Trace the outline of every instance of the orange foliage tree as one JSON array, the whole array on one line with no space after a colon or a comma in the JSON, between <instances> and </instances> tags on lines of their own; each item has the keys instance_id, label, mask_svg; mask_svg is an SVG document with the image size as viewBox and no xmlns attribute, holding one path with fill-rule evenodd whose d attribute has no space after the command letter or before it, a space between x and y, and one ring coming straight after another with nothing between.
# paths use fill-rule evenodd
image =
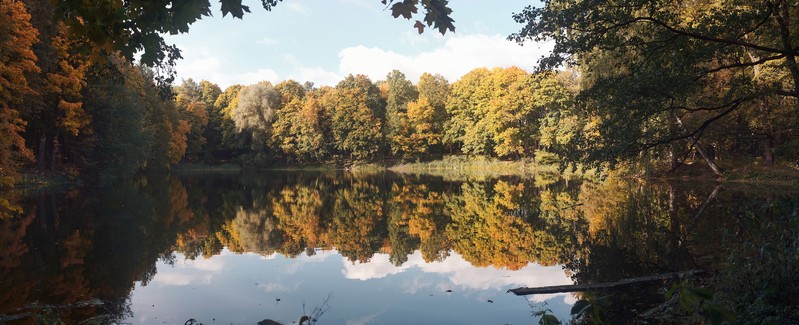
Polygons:
<instances>
[{"instance_id":1,"label":"orange foliage tree","mask_svg":"<svg viewBox=\"0 0 799 325\"><path fill-rule=\"evenodd\" d=\"M20 158L31 160L33 155L27 148L21 135L26 124L19 116L19 110L14 106L20 104L22 96L35 93L29 86L25 74L39 71L36 62L37 58L31 48L38 41L37 37L38 33L30 23L30 16L22 2L11 0L0 0L0 187L12 184L17 176L18 172L18 165Z\"/></svg>"}]
</instances>

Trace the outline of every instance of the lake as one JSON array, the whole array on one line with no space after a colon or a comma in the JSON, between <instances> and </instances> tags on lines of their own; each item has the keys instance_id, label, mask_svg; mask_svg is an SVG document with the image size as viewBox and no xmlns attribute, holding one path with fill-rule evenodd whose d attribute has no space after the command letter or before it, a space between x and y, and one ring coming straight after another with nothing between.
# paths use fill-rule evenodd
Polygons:
<instances>
[{"instance_id":1,"label":"lake","mask_svg":"<svg viewBox=\"0 0 799 325\"><path fill-rule=\"evenodd\" d=\"M789 237L796 232L797 195L795 189L756 185L683 182L648 182L612 179L601 181L566 180L554 175L484 177L464 175L429 176L391 173L301 172L234 172L140 177L104 187L91 187L55 192L6 192L0 230L0 320L22 324L47 321L148 324L253 324L268 319L284 324L299 323L302 316L311 316L311 323L326 324L538 324L540 310L566 321L575 302L590 301L613 323L635 323L643 312L661 305L672 282L659 282L605 291L516 296L506 290L523 287L602 283L643 276L699 269L713 277L718 298L740 288L740 262L765 251L775 257L797 256Z\"/></svg>"}]
</instances>

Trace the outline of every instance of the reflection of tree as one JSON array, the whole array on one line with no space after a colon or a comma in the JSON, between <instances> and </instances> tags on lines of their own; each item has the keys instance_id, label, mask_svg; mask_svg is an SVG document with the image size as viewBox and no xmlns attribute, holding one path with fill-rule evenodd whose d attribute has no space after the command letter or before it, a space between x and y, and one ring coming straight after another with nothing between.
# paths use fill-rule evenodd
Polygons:
<instances>
[{"instance_id":1,"label":"reflection of tree","mask_svg":"<svg viewBox=\"0 0 799 325\"><path fill-rule=\"evenodd\" d=\"M484 266L506 267L510 269L518 269L534 261L544 265L551 265L558 262L559 240L542 229L535 229L520 212L530 209L522 195L526 184L518 182L497 181L493 186L489 183L463 183L460 195L454 196L448 203L448 210L453 222L447 226L447 233L453 243L454 249L473 265Z\"/></svg>"},{"instance_id":2,"label":"reflection of tree","mask_svg":"<svg viewBox=\"0 0 799 325\"><path fill-rule=\"evenodd\" d=\"M584 182L580 195L586 218L589 224L589 237L585 242L589 254L583 257L580 267L581 272L577 275L576 280L581 283L613 281L628 277L647 275L651 273L689 269L693 266L685 248L675 243L681 225L678 215L684 216L683 211L673 211L676 207L672 201L668 188L641 184L615 179L610 179L600 184ZM697 206L697 199L689 194L678 206L689 209Z\"/></svg>"},{"instance_id":3,"label":"reflection of tree","mask_svg":"<svg viewBox=\"0 0 799 325\"><path fill-rule=\"evenodd\" d=\"M285 235L284 252L291 257L295 256L307 248L325 248L328 241L326 230L327 226L322 221L323 198L322 194L327 188L314 189L304 186L294 185L285 187L272 202L275 217L279 220L279 228Z\"/></svg>"},{"instance_id":4,"label":"reflection of tree","mask_svg":"<svg viewBox=\"0 0 799 325\"><path fill-rule=\"evenodd\" d=\"M243 249L248 252L252 252L264 255L269 255L275 252L282 244L283 234L278 228L279 221L271 215L270 210L262 209L246 210L243 208L238 211L236 216L235 223L236 230L239 236L240 243Z\"/></svg>"},{"instance_id":5,"label":"reflection of tree","mask_svg":"<svg viewBox=\"0 0 799 325\"><path fill-rule=\"evenodd\" d=\"M350 186L337 190L335 194L335 200L329 236L341 255L352 261L368 262L374 253L381 248L386 234L385 217L383 213L383 203L378 187L361 180L353 180Z\"/></svg>"},{"instance_id":6,"label":"reflection of tree","mask_svg":"<svg viewBox=\"0 0 799 325\"><path fill-rule=\"evenodd\" d=\"M797 213L794 196L781 197L748 189L722 189L712 184L649 184L632 181L610 179L602 183L583 183L580 194L581 208L591 228L568 266L574 274L573 279L580 284L607 282L629 277L700 268L715 276L696 280L687 286L705 287L714 297L708 302L739 313L738 321L745 323L772 317L779 323L792 323L793 316L773 311L783 310L788 296L796 296L796 289L785 295L772 295L796 284L795 267L785 256L796 256L795 228L790 225L795 219L780 217ZM643 286L632 289L614 291L601 314L617 323L633 322L637 314L628 312L633 309L645 311L664 302L658 286ZM783 259L776 262L760 257L774 242L779 242L776 255ZM667 318L692 317L676 307ZM793 246L787 241L780 242L785 234L792 239Z\"/></svg>"},{"instance_id":7,"label":"reflection of tree","mask_svg":"<svg viewBox=\"0 0 799 325\"><path fill-rule=\"evenodd\" d=\"M429 185L425 184L403 183L393 183L391 195L389 230L392 247L392 262L398 265L404 263L409 255L418 247L421 251L424 260L428 262L442 260L448 256L451 245L444 232L445 226L448 223L443 214L443 193L431 190Z\"/></svg>"}]
</instances>

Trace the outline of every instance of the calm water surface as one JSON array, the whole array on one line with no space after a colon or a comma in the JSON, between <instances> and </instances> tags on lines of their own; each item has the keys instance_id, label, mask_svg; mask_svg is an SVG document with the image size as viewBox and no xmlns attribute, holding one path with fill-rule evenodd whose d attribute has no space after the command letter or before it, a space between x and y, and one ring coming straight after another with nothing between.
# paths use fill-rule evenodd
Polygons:
<instances>
[{"instance_id":1,"label":"calm water surface","mask_svg":"<svg viewBox=\"0 0 799 325\"><path fill-rule=\"evenodd\" d=\"M727 238L741 235L741 217L759 210L767 202L793 202L794 192L776 189L740 188L710 184L565 181L553 176L483 178L414 176L387 173L371 174L275 172L144 177L101 188L88 188L55 193L8 193L0 226L0 318L13 323L36 323L28 314L74 323L91 318L101 323L183 324L191 319L206 324L254 324L266 318L290 325L305 315L314 315L320 324L530 324L539 322L531 313L545 308L564 321L581 292L520 297L505 292L511 288L606 282L637 276L693 269L714 270L722 257L720 248ZM625 310L644 310L663 297L659 287L632 287L614 294L614 306L607 313L625 323ZM78 304L97 298L101 306L82 306Z\"/></svg>"}]
</instances>

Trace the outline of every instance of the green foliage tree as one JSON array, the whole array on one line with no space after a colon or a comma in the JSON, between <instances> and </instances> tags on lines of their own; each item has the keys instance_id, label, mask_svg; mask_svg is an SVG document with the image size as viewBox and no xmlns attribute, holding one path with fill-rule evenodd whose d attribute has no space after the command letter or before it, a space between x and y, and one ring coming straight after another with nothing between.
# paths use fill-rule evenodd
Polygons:
<instances>
[{"instance_id":1,"label":"green foliage tree","mask_svg":"<svg viewBox=\"0 0 799 325\"><path fill-rule=\"evenodd\" d=\"M143 79L139 70L126 64L123 59L115 58L109 58L108 64L113 64L123 72L121 80L92 80L87 90L86 103L93 108L92 134L94 146L89 154L91 158L91 170L96 171L101 182L109 182L116 178L132 175L145 167L150 154L150 149L154 140L152 131L147 126L147 108L142 97L137 92L136 86L142 83Z\"/></svg>"},{"instance_id":2,"label":"green foliage tree","mask_svg":"<svg viewBox=\"0 0 799 325\"><path fill-rule=\"evenodd\" d=\"M580 109L584 115L596 118L591 132L578 133L576 141L581 149L573 154L571 159L596 166L609 162L611 166L621 161L655 158L668 159L666 155L684 157L696 150L718 174L713 157L699 142L699 138L731 124L730 114L774 96L786 98L789 109L795 113L799 96L799 67L796 62L798 37L791 27L790 17L799 14L796 7L786 1L752 2L730 4L723 1L711 1L686 4L680 1L648 2L630 6L620 6L605 0L551 1L538 8L530 6L514 16L517 22L524 24L521 30L509 37L520 42L530 39L555 41L554 52L540 62L541 69L550 69L566 64L580 68L582 76L580 99ZM688 142L682 151L676 143Z\"/></svg>"},{"instance_id":3,"label":"green foliage tree","mask_svg":"<svg viewBox=\"0 0 799 325\"><path fill-rule=\"evenodd\" d=\"M222 132L221 127L223 116L221 111L216 109L215 104L218 98L222 93L221 89L218 85L206 80L202 80L199 85L201 95L199 100L204 104L208 121L205 127L203 136L206 141L202 149L204 161L215 161L214 153L220 146L222 141L221 136Z\"/></svg>"},{"instance_id":4,"label":"green foliage tree","mask_svg":"<svg viewBox=\"0 0 799 325\"><path fill-rule=\"evenodd\" d=\"M214 149L218 156L223 160L229 160L240 155L249 148L249 138L246 134L238 132L234 121L232 115L238 105L238 98L240 91L243 87L240 85L234 85L225 89L223 93L219 95L214 104L214 109L218 113L220 121L220 143L218 147Z\"/></svg>"},{"instance_id":5,"label":"green foliage tree","mask_svg":"<svg viewBox=\"0 0 799 325\"><path fill-rule=\"evenodd\" d=\"M234 122L238 132L245 132L251 136L251 155L250 162L258 164L268 162L270 151L269 143L275 112L280 106L280 95L269 82L262 82L242 89L239 95L237 105L231 113L231 117Z\"/></svg>"}]
</instances>

